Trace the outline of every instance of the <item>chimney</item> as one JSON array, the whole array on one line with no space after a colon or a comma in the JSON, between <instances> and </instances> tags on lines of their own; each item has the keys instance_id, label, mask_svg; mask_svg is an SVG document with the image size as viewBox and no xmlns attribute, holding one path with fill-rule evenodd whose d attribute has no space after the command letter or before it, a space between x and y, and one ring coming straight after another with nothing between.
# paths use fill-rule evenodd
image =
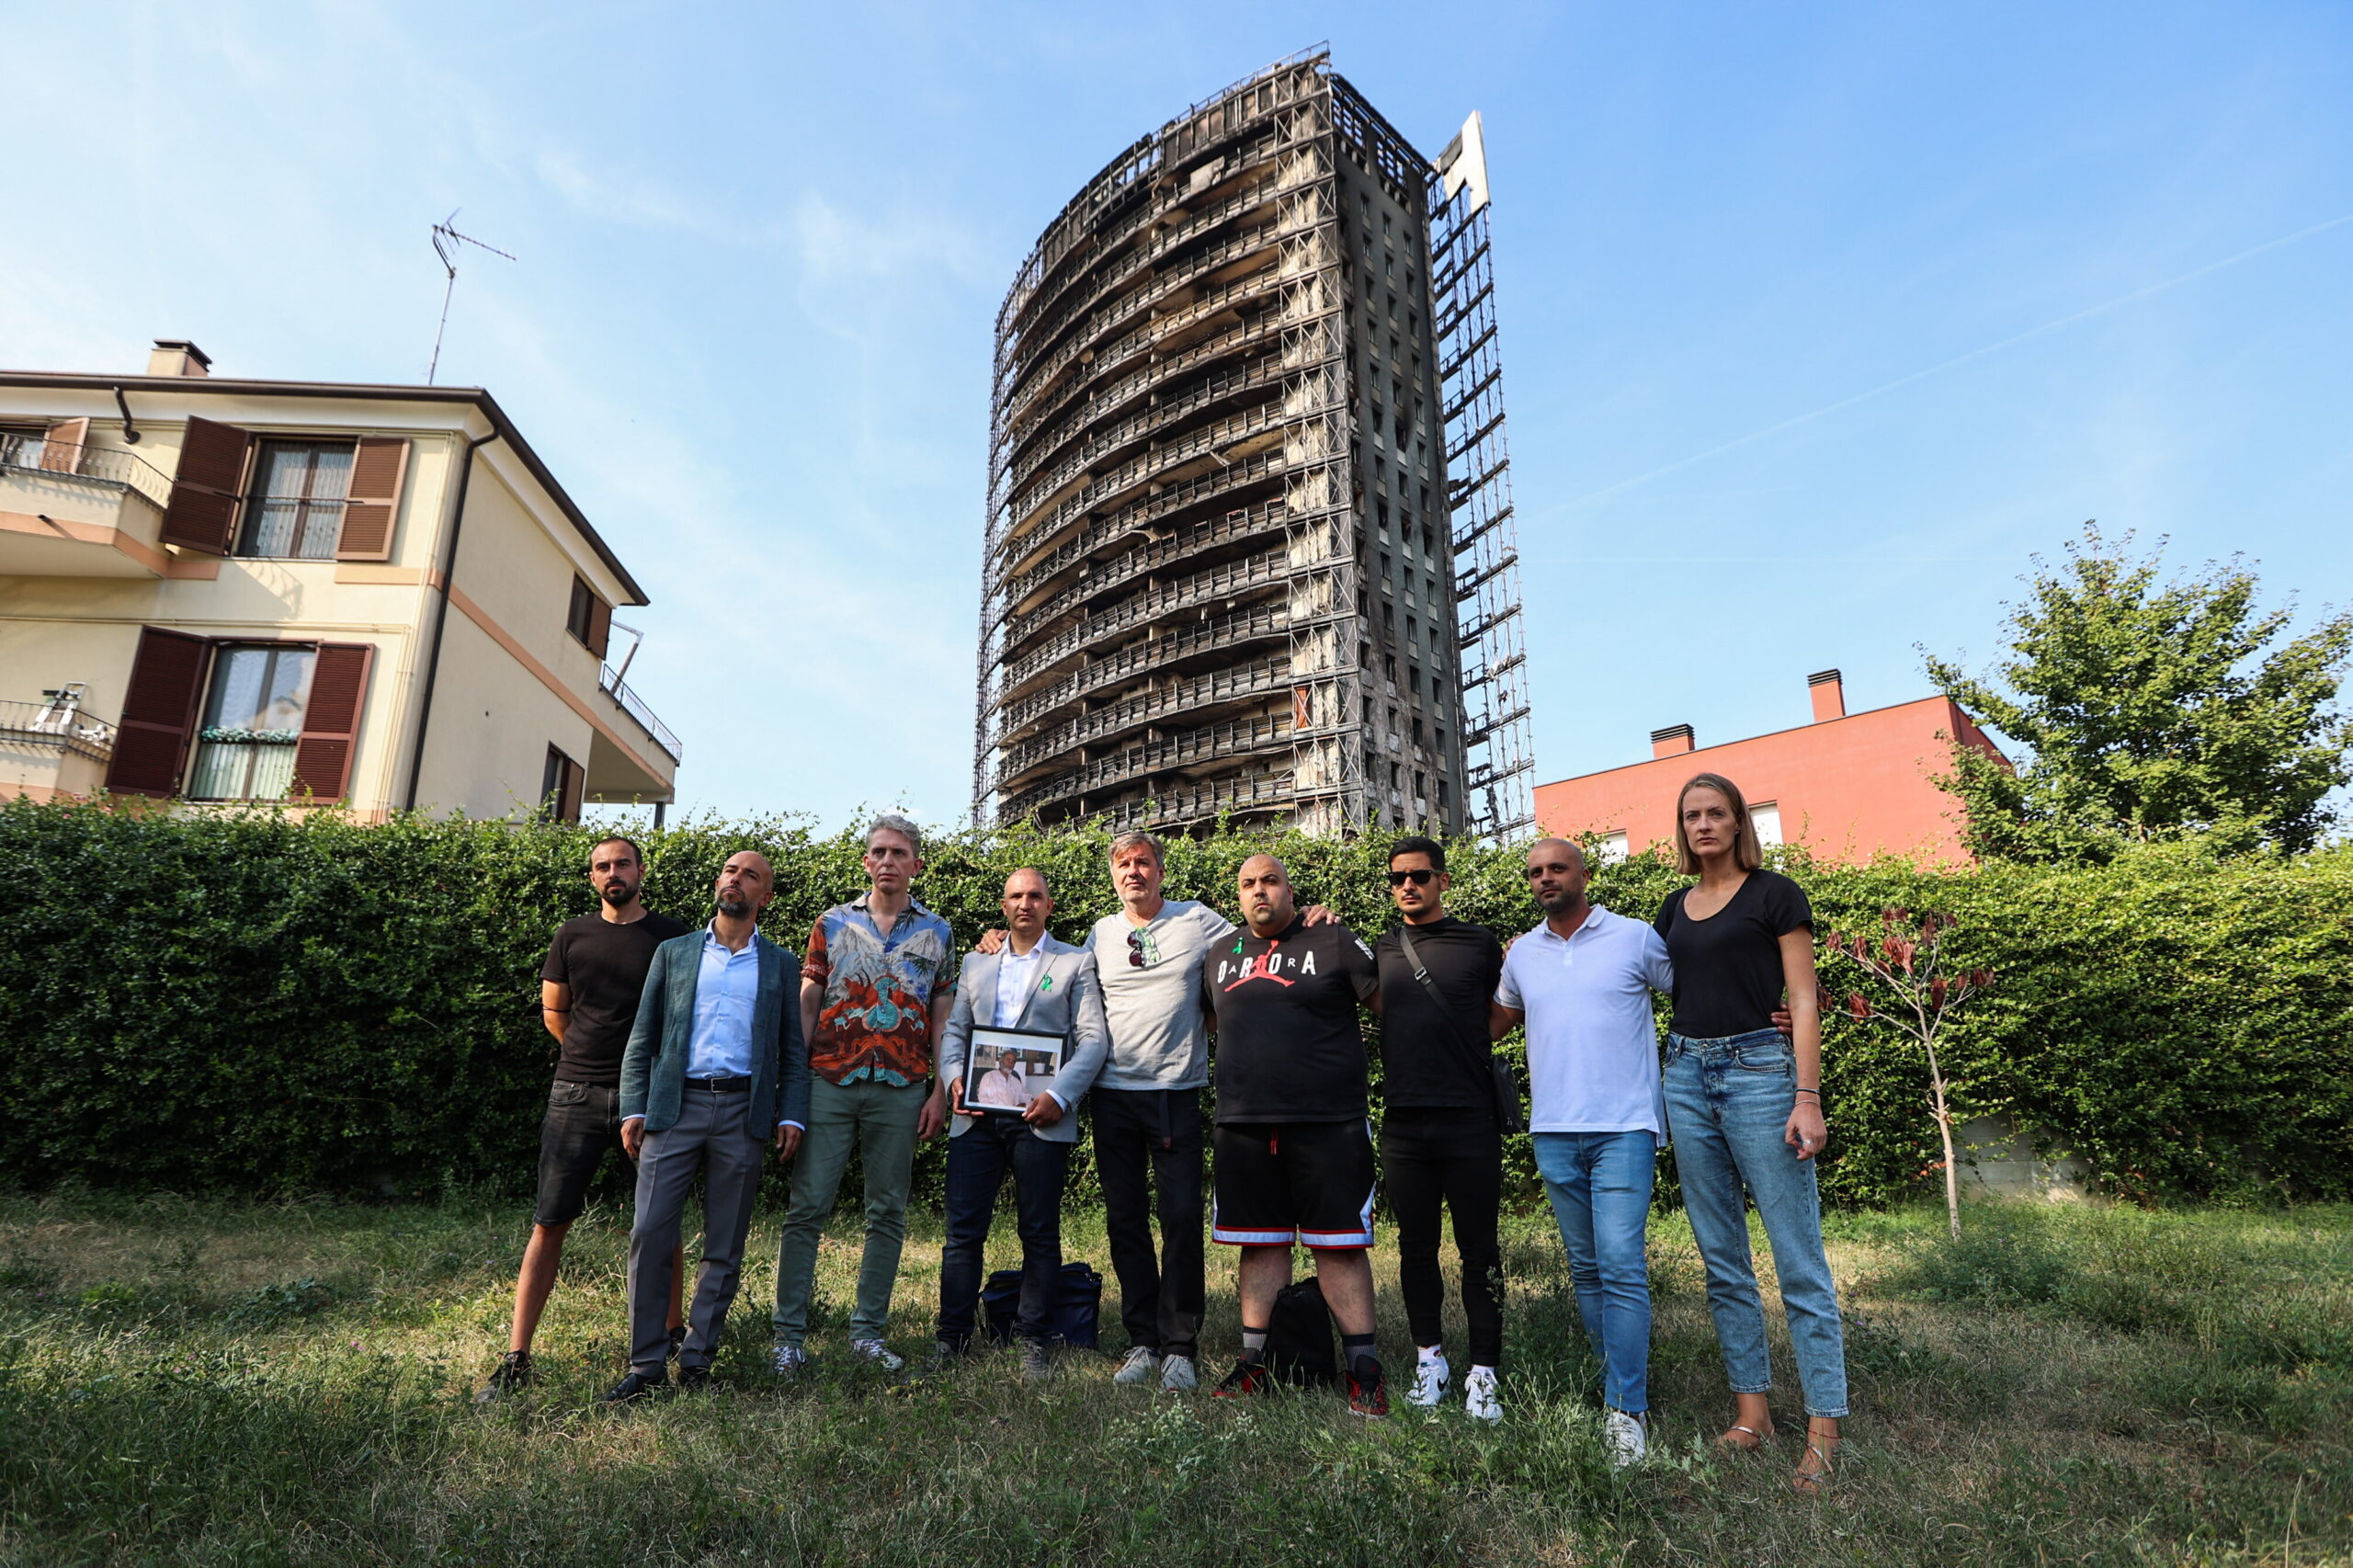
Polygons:
<instances>
[{"instance_id":1,"label":"chimney","mask_svg":"<svg viewBox=\"0 0 2353 1568\"><path fill-rule=\"evenodd\" d=\"M1693 752L1695 745L1693 726L1683 724L1654 731L1651 736L1654 759L1687 754Z\"/></svg>"},{"instance_id":2,"label":"chimney","mask_svg":"<svg viewBox=\"0 0 2353 1568\"><path fill-rule=\"evenodd\" d=\"M1818 722L1844 718L1847 714L1841 672L1833 668L1813 674L1808 677L1814 722Z\"/></svg>"},{"instance_id":3,"label":"chimney","mask_svg":"<svg viewBox=\"0 0 2353 1568\"><path fill-rule=\"evenodd\" d=\"M150 353L147 372L149 376L202 378L209 376L210 358L190 340L156 339Z\"/></svg>"}]
</instances>

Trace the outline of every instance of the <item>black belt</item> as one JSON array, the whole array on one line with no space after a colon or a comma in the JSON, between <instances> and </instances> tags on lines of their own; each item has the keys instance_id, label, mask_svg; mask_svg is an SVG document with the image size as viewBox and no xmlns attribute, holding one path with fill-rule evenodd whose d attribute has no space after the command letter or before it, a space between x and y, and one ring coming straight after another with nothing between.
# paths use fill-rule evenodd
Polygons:
<instances>
[{"instance_id":1,"label":"black belt","mask_svg":"<svg viewBox=\"0 0 2353 1568\"><path fill-rule=\"evenodd\" d=\"M689 1088L699 1088L716 1093L747 1091L754 1080L748 1076L721 1078L687 1078L684 1085Z\"/></svg>"}]
</instances>

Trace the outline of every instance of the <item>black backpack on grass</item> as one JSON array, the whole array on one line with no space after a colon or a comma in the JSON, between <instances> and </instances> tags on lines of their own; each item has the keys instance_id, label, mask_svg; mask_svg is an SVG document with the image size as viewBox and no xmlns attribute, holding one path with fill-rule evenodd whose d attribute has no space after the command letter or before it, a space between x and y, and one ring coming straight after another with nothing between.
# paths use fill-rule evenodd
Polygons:
<instances>
[{"instance_id":1,"label":"black backpack on grass","mask_svg":"<svg viewBox=\"0 0 2353 1568\"><path fill-rule=\"evenodd\" d=\"M1335 1326L1316 1277L1312 1275L1281 1290L1275 1298L1265 1354L1266 1364L1277 1381L1296 1386L1327 1387L1336 1381L1339 1372Z\"/></svg>"}]
</instances>

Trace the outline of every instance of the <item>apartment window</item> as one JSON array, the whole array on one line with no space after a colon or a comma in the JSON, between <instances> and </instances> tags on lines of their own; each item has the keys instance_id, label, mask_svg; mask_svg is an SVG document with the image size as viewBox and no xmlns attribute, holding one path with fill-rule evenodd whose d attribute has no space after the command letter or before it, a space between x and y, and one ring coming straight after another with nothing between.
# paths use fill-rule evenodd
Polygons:
<instances>
[{"instance_id":1,"label":"apartment window","mask_svg":"<svg viewBox=\"0 0 2353 1568\"><path fill-rule=\"evenodd\" d=\"M348 441L267 440L261 443L237 555L258 558L328 560L335 558L355 456L355 443Z\"/></svg>"},{"instance_id":2,"label":"apartment window","mask_svg":"<svg viewBox=\"0 0 2353 1568\"><path fill-rule=\"evenodd\" d=\"M1750 818L1761 845L1768 846L1777 846L1783 844L1781 815L1777 803L1768 801L1753 804L1750 809Z\"/></svg>"},{"instance_id":3,"label":"apartment window","mask_svg":"<svg viewBox=\"0 0 2353 1568\"><path fill-rule=\"evenodd\" d=\"M1630 858L1630 846L1628 834L1623 831L1614 831L1601 835L1597 846L1597 858L1603 865L1624 864Z\"/></svg>"},{"instance_id":4,"label":"apartment window","mask_svg":"<svg viewBox=\"0 0 2353 1568\"><path fill-rule=\"evenodd\" d=\"M1417 699L1421 691L1421 673L1417 666L1408 666L1408 682L1409 689Z\"/></svg>"},{"instance_id":5,"label":"apartment window","mask_svg":"<svg viewBox=\"0 0 2353 1568\"><path fill-rule=\"evenodd\" d=\"M1424 770L1416 769L1414 773L1414 793L1417 800L1427 799L1428 793L1426 776Z\"/></svg>"},{"instance_id":6,"label":"apartment window","mask_svg":"<svg viewBox=\"0 0 2353 1568\"><path fill-rule=\"evenodd\" d=\"M1447 744L1447 733L1443 726L1433 726L1433 747L1443 756Z\"/></svg>"},{"instance_id":7,"label":"apartment window","mask_svg":"<svg viewBox=\"0 0 2353 1568\"><path fill-rule=\"evenodd\" d=\"M1362 708L1362 722L1365 726L1370 727L1373 722L1372 704L1371 697L1366 696L1361 699Z\"/></svg>"},{"instance_id":8,"label":"apartment window","mask_svg":"<svg viewBox=\"0 0 2353 1568\"><path fill-rule=\"evenodd\" d=\"M1402 786L1402 766L1398 763L1393 761L1389 764L1389 781L1392 790Z\"/></svg>"},{"instance_id":9,"label":"apartment window","mask_svg":"<svg viewBox=\"0 0 2353 1568\"><path fill-rule=\"evenodd\" d=\"M1424 727L1422 719L1416 718L1412 721L1412 737L1414 744L1418 747L1424 744Z\"/></svg>"},{"instance_id":10,"label":"apartment window","mask_svg":"<svg viewBox=\"0 0 2353 1568\"><path fill-rule=\"evenodd\" d=\"M585 774L581 765L551 744L545 758L540 799L541 808L553 821L575 824L580 820Z\"/></svg>"},{"instance_id":11,"label":"apartment window","mask_svg":"<svg viewBox=\"0 0 2353 1568\"><path fill-rule=\"evenodd\" d=\"M1447 780L1441 777L1438 783L1438 800L1442 812L1449 806L1449 787Z\"/></svg>"},{"instance_id":12,"label":"apartment window","mask_svg":"<svg viewBox=\"0 0 2353 1568\"><path fill-rule=\"evenodd\" d=\"M315 651L309 646L282 644L231 645L217 647L188 794L192 800L263 801L285 799L290 793L310 694Z\"/></svg>"},{"instance_id":13,"label":"apartment window","mask_svg":"<svg viewBox=\"0 0 2353 1568\"><path fill-rule=\"evenodd\" d=\"M1406 631L1408 644L1417 645L1419 639L1419 627L1417 619L1409 614L1406 618ZM1410 592L1410 579L1408 591Z\"/></svg>"},{"instance_id":14,"label":"apartment window","mask_svg":"<svg viewBox=\"0 0 2353 1568\"><path fill-rule=\"evenodd\" d=\"M600 660L605 656L609 641L611 609L585 580L575 575L566 619L566 631Z\"/></svg>"}]
</instances>

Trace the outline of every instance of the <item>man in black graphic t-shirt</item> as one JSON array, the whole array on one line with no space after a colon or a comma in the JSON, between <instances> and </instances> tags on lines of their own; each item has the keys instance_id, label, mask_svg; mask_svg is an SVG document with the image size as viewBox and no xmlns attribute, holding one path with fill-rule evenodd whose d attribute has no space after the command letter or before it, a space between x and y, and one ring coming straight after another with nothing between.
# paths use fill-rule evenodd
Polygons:
<instances>
[{"instance_id":1,"label":"man in black graphic t-shirt","mask_svg":"<svg viewBox=\"0 0 2353 1568\"><path fill-rule=\"evenodd\" d=\"M535 1221L518 1276L508 1351L478 1396L487 1401L531 1381L530 1343L555 1278L567 1230L585 1207L586 1194L608 1150L621 1153L618 1103L620 1065L655 949L663 941L685 934L688 926L645 908L642 901L642 854L631 839L617 837L601 841L592 848L588 877L599 901L597 912L567 921L555 933L541 975L541 1020L559 1044L559 1059L542 1124ZM677 1283L683 1273L675 1257L669 1317L676 1339L680 1318Z\"/></svg>"},{"instance_id":2,"label":"man in black graphic t-shirt","mask_svg":"<svg viewBox=\"0 0 2353 1568\"><path fill-rule=\"evenodd\" d=\"M1281 861L1261 854L1245 861L1236 880L1246 929L1211 953L1203 979L1217 1021L1214 1241L1243 1248L1237 1273L1245 1342L1242 1358L1214 1392L1227 1399L1261 1392L1272 1381L1263 1356L1277 1294L1290 1282L1295 1243L1314 1250L1322 1293L1342 1332L1351 1411L1371 1417L1387 1415L1387 1393L1375 1347L1372 1276L1367 1251L1373 1240L1374 1156L1367 1123L1368 1072L1358 1005L1379 1003L1378 977L1371 949L1342 924L1304 925Z\"/></svg>"}]
</instances>

